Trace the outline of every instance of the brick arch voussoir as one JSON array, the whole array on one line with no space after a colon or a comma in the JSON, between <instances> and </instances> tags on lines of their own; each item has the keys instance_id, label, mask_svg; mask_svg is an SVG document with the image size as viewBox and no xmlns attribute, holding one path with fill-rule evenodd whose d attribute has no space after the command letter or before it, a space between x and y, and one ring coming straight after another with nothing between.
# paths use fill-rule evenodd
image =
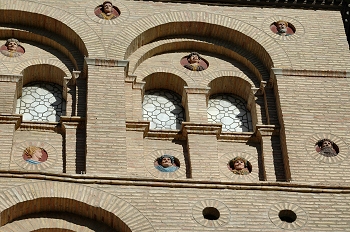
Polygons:
<instances>
[{"instance_id":1,"label":"brick arch voussoir","mask_svg":"<svg viewBox=\"0 0 350 232\"><path fill-rule=\"evenodd\" d=\"M94 56L105 56L105 51L101 50L95 51L94 47L103 47L101 40L94 39L101 37L96 33L95 37L90 34L95 32L87 23L73 15L72 13L68 12L61 8L56 7L38 3L31 1L20 0L16 1L8 0L2 0L1 5L1 9L6 10L12 10L38 14L44 17L49 17L54 19L61 24L66 26L72 30L71 32L76 34L76 35L82 42L80 46L85 46L80 48L80 49L86 50L86 54L82 55L88 56L90 51L94 51ZM19 22L23 25L26 25L26 18L20 17L18 19L23 21ZM66 38L63 32L60 36Z\"/></svg>"},{"instance_id":2,"label":"brick arch voussoir","mask_svg":"<svg viewBox=\"0 0 350 232\"><path fill-rule=\"evenodd\" d=\"M187 87L188 86L196 86L196 82L190 77L183 72L175 68L171 68L167 67L168 68L162 67L158 67L156 68L148 68L136 74L137 76L137 81L142 81L148 76L155 73L164 73L171 74L178 77L184 81Z\"/></svg>"},{"instance_id":3,"label":"brick arch voussoir","mask_svg":"<svg viewBox=\"0 0 350 232\"><path fill-rule=\"evenodd\" d=\"M251 85L251 87L258 87L260 86L256 86L256 84L248 77L242 73L241 72L233 71L218 71L216 72L212 72L203 79L201 85L205 85L207 86L213 81L216 79L223 77L236 77L242 79Z\"/></svg>"},{"instance_id":4,"label":"brick arch voussoir","mask_svg":"<svg viewBox=\"0 0 350 232\"><path fill-rule=\"evenodd\" d=\"M93 230L86 228L79 227L73 223L69 222L70 221L56 220L45 218L34 218L32 219L26 219L13 222L5 225L0 228L2 232L10 232L19 231L23 232L36 231L57 231L72 232L76 231L83 232L93 232Z\"/></svg>"},{"instance_id":5,"label":"brick arch voussoir","mask_svg":"<svg viewBox=\"0 0 350 232\"><path fill-rule=\"evenodd\" d=\"M67 77L71 78L72 76L71 72L69 70L64 64L57 60L45 59L46 58L42 58L38 59L33 59L22 62L14 67L11 72L13 74L14 74L18 75L22 73L24 69L28 68L29 66L46 64L47 65L51 65L56 67L62 70L66 75L66 77Z\"/></svg>"},{"instance_id":6,"label":"brick arch voussoir","mask_svg":"<svg viewBox=\"0 0 350 232\"><path fill-rule=\"evenodd\" d=\"M10 218L9 213L14 213L10 208L22 203L23 203L26 208L30 208L33 201L42 199L43 198L51 198L60 202L67 200L71 200L95 207L112 214L119 218L132 231L143 231L154 231L154 229L146 217L139 212L134 206L122 199L116 196L88 186L69 183L42 181L14 187L1 192L0 193L0 227L5 225L14 219L20 217L25 215L25 211L17 212L15 218Z\"/></svg>"},{"instance_id":7,"label":"brick arch voussoir","mask_svg":"<svg viewBox=\"0 0 350 232\"><path fill-rule=\"evenodd\" d=\"M0 63L0 73L3 74L5 73L8 74L10 73L10 71L6 65L4 65L1 61Z\"/></svg>"},{"instance_id":8,"label":"brick arch voussoir","mask_svg":"<svg viewBox=\"0 0 350 232\"><path fill-rule=\"evenodd\" d=\"M217 25L237 31L243 35L255 41L256 45L260 45L259 49L258 49L261 54L261 59L271 59L272 61L271 68L275 62L291 66L292 64L286 53L281 46L276 46L275 40L269 36L261 29L248 24L238 19L219 14L198 12L193 11L189 12L177 11L179 12L169 12L157 14L147 17L145 17L134 23L130 27L126 29L126 34L135 34L139 36L128 39L130 40L128 41L119 41L113 44L121 44L121 42L127 46L124 48L126 52L124 58L126 59L135 51L139 48L133 44L133 41L142 36L145 32L158 26L165 25L169 23L198 22ZM168 31L172 31L170 27ZM174 28L174 25L170 26Z\"/></svg>"}]
</instances>

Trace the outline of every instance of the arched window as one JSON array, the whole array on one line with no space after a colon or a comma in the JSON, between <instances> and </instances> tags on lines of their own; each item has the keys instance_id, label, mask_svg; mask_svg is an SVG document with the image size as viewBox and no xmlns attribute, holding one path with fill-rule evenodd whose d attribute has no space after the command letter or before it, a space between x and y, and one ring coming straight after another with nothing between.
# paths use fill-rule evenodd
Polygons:
<instances>
[{"instance_id":1,"label":"arched window","mask_svg":"<svg viewBox=\"0 0 350 232\"><path fill-rule=\"evenodd\" d=\"M185 119L185 115L184 110L181 104L181 96L171 91L167 90L160 89L158 90L154 90L146 91L144 95L143 106L143 119L151 122L149 127L152 129L166 129L177 130L181 128L181 124Z\"/></svg>"},{"instance_id":2,"label":"arched window","mask_svg":"<svg viewBox=\"0 0 350 232\"><path fill-rule=\"evenodd\" d=\"M207 108L208 121L214 123L222 123L222 132L247 132L252 131L252 121L250 112L246 109L246 102L241 98L232 94L216 94L211 96L208 102L208 110Z\"/></svg>"},{"instance_id":3,"label":"arched window","mask_svg":"<svg viewBox=\"0 0 350 232\"><path fill-rule=\"evenodd\" d=\"M43 82L32 82L22 88L22 95L17 101L16 113L23 115L23 121L49 122L58 122L61 115L65 115L66 108L66 104L62 94L62 87L58 84Z\"/></svg>"}]
</instances>

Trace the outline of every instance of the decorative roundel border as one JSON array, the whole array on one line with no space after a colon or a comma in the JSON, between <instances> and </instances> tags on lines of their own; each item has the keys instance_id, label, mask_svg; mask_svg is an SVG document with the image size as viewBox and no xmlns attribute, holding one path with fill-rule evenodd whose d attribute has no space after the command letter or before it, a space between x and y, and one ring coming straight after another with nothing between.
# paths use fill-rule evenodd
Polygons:
<instances>
[{"instance_id":1,"label":"decorative roundel border","mask_svg":"<svg viewBox=\"0 0 350 232\"><path fill-rule=\"evenodd\" d=\"M14 145L14 147L12 155L12 160L20 167L29 170L43 170L50 167L51 166L56 162L57 157L57 153L54 147L48 143L43 141L23 141L25 142L18 143ZM47 153L48 155L48 159L44 162L37 164L31 164L27 162L23 159L23 153L25 149L30 146L34 146L43 148Z\"/></svg>"},{"instance_id":2,"label":"decorative roundel border","mask_svg":"<svg viewBox=\"0 0 350 232\"><path fill-rule=\"evenodd\" d=\"M149 154L144 156L144 163L146 168L151 175L155 177L165 179L169 179L186 178L186 166L183 153L175 150L155 150ZM155 168L154 163L155 160L165 154L172 155L180 161L180 168L177 170L173 172L162 172Z\"/></svg>"},{"instance_id":3,"label":"decorative roundel border","mask_svg":"<svg viewBox=\"0 0 350 232\"><path fill-rule=\"evenodd\" d=\"M208 77L208 72L214 72L213 67L218 67L219 64L218 59L214 58L216 57L211 57L208 55L204 54L204 55L200 52L196 51L198 50L192 49L194 50L189 50L189 52L179 53L179 59L176 61L177 60L173 59L172 58L173 62L177 62L176 67L178 67L179 70L183 71L186 75L190 77L193 76L200 76L204 79L207 75ZM182 65L181 60L190 54L192 52L198 52L203 59L204 60L207 62L208 62L208 66L205 70L199 71L192 71L188 69L187 69Z\"/></svg>"},{"instance_id":4,"label":"decorative roundel border","mask_svg":"<svg viewBox=\"0 0 350 232\"><path fill-rule=\"evenodd\" d=\"M120 10L121 14L117 18L110 20L101 19L95 15L94 10L97 6L101 5L104 1L102 0L100 1L93 1L86 4L86 8L85 11L87 16L92 20L96 22L101 24L114 25L119 24L122 22L127 20L130 14L130 12L128 8L122 3L119 1L114 1L113 0L113 4L116 2L116 4L115 6Z\"/></svg>"},{"instance_id":5,"label":"decorative roundel border","mask_svg":"<svg viewBox=\"0 0 350 232\"><path fill-rule=\"evenodd\" d=\"M264 20L261 28L263 28L264 32L271 36L272 37L279 40L294 40L304 36L305 32L305 30L303 26L300 22L293 18L287 16L275 15L277 16L270 17ZM270 26L273 22L276 22L280 20L283 20L289 22L294 26L296 30L294 34L289 36L281 36L277 34L275 34L271 31Z\"/></svg>"},{"instance_id":6,"label":"decorative roundel border","mask_svg":"<svg viewBox=\"0 0 350 232\"><path fill-rule=\"evenodd\" d=\"M194 220L199 224L206 227L220 227L226 224L230 221L231 215L229 208L223 203L217 200L211 199L207 199L200 201L196 202L192 208L192 215ZM216 220L209 220L203 217L203 210L207 207L212 207L216 209L220 212L220 217Z\"/></svg>"},{"instance_id":7,"label":"decorative roundel border","mask_svg":"<svg viewBox=\"0 0 350 232\"><path fill-rule=\"evenodd\" d=\"M219 168L222 174L223 174L230 179L240 182L252 182L259 181L258 176L259 172L258 165L258 161L255 157L248 153L242 152L236 152L232 153L227 153L223 155L219 158ZM228 162L238 156L244 158L251 163L252 167L252 171L250 174L246 175L238 175L230 171L228 167L227 166Z\"/></svg>"},{"instance_id":8,"label":"decorative roundel border","mask_svg":"<svg viewBox=\"0 0 350 232\"><path fill-rule=\"evenodd\" d=\"M337 136L331 134L327 134L326 133L322 134L316 134L311 136L307 139L305 143L305 147L309 156L320 162L327 163L337 163L342 161L346 159L348 155L349 151L348 145L344 142L344 140ZM335 143L336 143L339 148L339 153L335 156L331 157L327 157L320 154L315 150L315 143L322 139L329 139Z\"/></svg>"},{"instance_id":9,"label":"decorative roundel border","mask_svg":"<svg viewBox=\"0 0 350 232\"><path fill-rule=\"evenodd\" d=\"M298 229L304 226L308 220L308 216L307 214L302 208L295 204L283 202L274 205L269 209L268 214L269 218L274 225L283 229L289 230L293 230ZM283 210L289 210L293 211L296 215L297 217L295 221L291 223L283 221L279 218L279 212Z\"/></svg>"}]
</instances>

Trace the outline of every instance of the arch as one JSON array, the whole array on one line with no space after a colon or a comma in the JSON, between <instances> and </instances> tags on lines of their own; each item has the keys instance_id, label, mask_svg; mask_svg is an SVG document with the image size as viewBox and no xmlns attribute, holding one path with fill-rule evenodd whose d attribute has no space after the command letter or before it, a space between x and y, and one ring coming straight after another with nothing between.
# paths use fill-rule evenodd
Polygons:
<instances>
[{"instance_id":1,"label":"arch","mask_svg":"<svg viewBox=\"0 0 350 232\"><path fill-rule=\"evenodd\" d=\"M210 88L208 95L209 97L216 94L223 93L221 94L228 93L233 94L238 96L245 100L247 104L246 107L250 112L252 119L253 132L255 129L255 125L257 124L258 120L255 98L252 88L253 86L246 80L240 77L232 76L221 76L211 81L208 85Z\"/></svg>"},{"instance_id":2,"label":"arch","mask_svg":"<svg viewBox=\"0 0 350 232\"><path fill-rule=\"evenodd\" d=\"M169 39L159 40L145 45L133 53L130 57L130 65L132 68L132 72L135 72L141 63L150 58L154 56L166 53L177 51L182 51L186 50L191 51L195 47L197 52L203 53L207 53L212 54L212 56L218 55L220 57L224 57L229 60L229 62L235 61L236 65L241 66L247 67L249 70L255 77L253 80L256 84L255 85L259 86L261 80L268 80L270 74L263 68L263 64L253 55L244 50L226 42L218 39L205 38L199 37L190 37L186 39L184 38ZM210 69L206 71L214 72Z\"/></svg>"},{"instance_id":3,"label":"arch","mask_svg":"<svg viewBox=\"0 0 350 232\"><path fill-rule=\"evenodd\" d=\"M219 93L232 93L241 97L247 101L251 100L255 100L254 99L250 99L251 96L251 92L252 84L242 78L234 76L222 76L217 78L216 78L209 83L207 87L210 87L209 95L213 95Z\"/></svg>"},{"instance_id":4,"label":"arch","mask_svg":"<svg viewBox=\"0 0 350 232\"><path fill-rule=\"evenodd\" d=\"M19 63L14 69L13 68L11 73L18 74L24 74L25 70L31 69L31 67L33 67L41 69L46 69L43 67L48 66L55 67L63 72L63 77L72 77L72 75L68 69L63 63L50 59L32 59ZM57 83L61 85L63 84L61 83Z\"/></svg>"},{"instance_id":5,"label":"arch","mask_svg":"<svg viewBox=\"0 0 350 232\"><path fill-rule=\"evenodd\" d=\"M41 181L11 188L0 193L0 226L3 226L19 218L30 214L48 211L67 212L94 219L104 223L119 231L154 231L153 227L147 219L135 207L123 200L113 195L94 188L82 185L67 183Z\"/></svg>"},{"instance_id":6,"label":"arch","mask_svg":"<svg viewBox=\"0 0 350 232\"><path fill-rule=\"evenodd\" d=\"M167 89L173 91L181 96L183 95L184 86L187 86L187 83L180 77L174 74L165 72L156 72L147 76L142 80L146 82L144 86L144 91L150 90L153 89Z\"/></svg>"},{"instance_id":7,"label":"arch","mask_svg":"<svg viewBox=\"0 0 350 232\"><path fill-rule=\"evenodd\" d=\"M89 51L94 51L94 56L101 57L106 57L106 49L99 39L94 39L100 37L96 32L94 36L90 34L95 32L87 23L70 13L59 8L30 1L25 1L21 0L14 2L10 0L4 0L2 3L2 9L0 11L0 21L5 24L17 25L21 25L26 28L30 27L44 29L42 30L57 34L77 48L82 56L90 56ZM104 49L94 50L95 45L96 46ZM19 15L22 17L17 17Z\"/></svg>"},{"instance_id":8,"label":"arch","mask_svg":"<svg viewBox=\"0 0 350 232\"><path fill-rule=\"evenodd\" d=\"M28 83L35 81L42 81L55 83L64 87L64 77L66 77L66 73L60 68L52 65L46 64L37 64L35 65L28 66L22 71L23 79L23 86L27 84Z\"/></svg>"},{"instance_id":9,"label":"arch","mask_svg":"<svg viewBox=\"0 0 350 232\"><path fill-rule=\"evenodd\" d=\"M82 69L84 60L83 56L75 46L65 39L58 35L52 36L52 32L46 31L42 29L27 27L20 25L11 25L11 27L7 27L1 30L1 34L0 38L5 40L9 38L14 38L18 39L21 44L25 43L38 48L49 53L61 62L68 68L71 70L77 70ZM21 57L21 61L28 62L24 57ZM36 59L29 59L32 60L38 60Z\"/></svg>"},{"instance_id":10,"label":"arch","mask_svg":"<svg viewBox=\"0 0 350 232\"><path fill-rule=\"evenodd\" d=\"M107 225L101 222L85 217L65 212L44 212L42 213L36 213L27 215L5 225L1 227L1 231L19 231L23 232L30 231L42 232L47 231L55 231L60 232L64 231L71 232L77 231L82 232L115 232L115 230Z\"/></svg>"},{"instance_id":11,"label":"arch","mask_svg":"<svg viewBox=\"0 0 350 232\"><path fill-rule=\"evenodd\" d=\"M124 41L128 45L124 58L125 60L138 49L142 46L158 39L176 35L192 35L216 38L235 44L240 47L245 49L256 56L259 60L263 62L264 66L268 69L274 66L274 63L282 64L292 66L291 62L283 49L278 46L272 46L277 42L269 36L260 36L266 33L260 29L234 18L216 14L191 11L192 12L171 12L156 14L142 19L135 23L126 30L125 34L137 34L138 36L129 41ZM114 44L121 44L117 42Z\"/></svg>"}]
</instances>

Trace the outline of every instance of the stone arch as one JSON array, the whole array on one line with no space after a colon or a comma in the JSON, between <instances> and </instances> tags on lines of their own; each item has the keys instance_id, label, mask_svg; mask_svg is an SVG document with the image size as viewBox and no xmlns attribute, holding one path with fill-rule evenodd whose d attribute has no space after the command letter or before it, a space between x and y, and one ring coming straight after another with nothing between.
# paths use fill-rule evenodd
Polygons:
<instances>
[{"instance_id":1,"label":"stone arch","mask_svg":"<svg viewBox=\"0 0 350 232\"><path fill-rule=\"evenodd\" d=\"M17 219L30 214L48 211L59 212L68 212L94 219L110 226L118 231L154 231L154 229L146 217L139 212L135 207L120 198L116 196L91 187L71 183L53 182L39 181L41 182L32 183L15 187L4 191L0 193L0 228Z\"/></svg>"},{"instance_id":2,"label":"stone arch","mask_svg":"<svg viewBox=\"0 0 350 232\"><path fill-rule=\"evenodd\" d=\"M100 41L92 38L99 38L99 36L96 32L95 36L91 36L94 30L85 22L72 14L59 8L30 1L25 1L21 0L14 2L10 0L4 0L2 3L2 9L0 11L0 21L3 23L11 23L11 25L20 25L25 27L23 28L34 27L46 31L57 34L77 48L82 56L89 56L91 51L94 51L94 56L100 57L104 57L106 53L105 49L100 49L96 50L92 49L96 46L101 48L105 48ZM16 17L19 13L22 17Z\"/></svg>"},{"instance_id":3,"label":"stone arch","mask_svg":"<svg viewBox=\"0 0 350 232\"><path fill-rule=\"evenodd\" d=\"M233 43L245 49L253 54L263 62L264 66L268 69L276 65L292 65L285 51L280 46L272 46L276 43L270 36L260 36L266 33L260 29L234 18L222 15L209 13L205 14L193 11L189 12L170 12L158 14L143 18L128 28L125 33L130 34L137 34L138 36L129 41L123 41L128 45L124 58L125 60L139 48L144 45L163 37L181 35L192 35L209 37L221 39L227 42Z\"/></svg>"},{"instance_id":4,"label":"stone arch","mask_svg":"<svg viewBox=\"0 0 350 232\"><path fill-rule=\"evenodd\" d=\"M188 76L183 76L186 75L182 72L174 68L168 67L167 68L161 67L156 67L152 68L152 67L141 71L143 72L139 74L137 78L137 81L143 81L148 77L155 74L160 75L160 73L163 73L165 75L174 77L182 79L186 86L190 86L195 84L195 82L192 78Z\"/></svg>"}]
</instances>

